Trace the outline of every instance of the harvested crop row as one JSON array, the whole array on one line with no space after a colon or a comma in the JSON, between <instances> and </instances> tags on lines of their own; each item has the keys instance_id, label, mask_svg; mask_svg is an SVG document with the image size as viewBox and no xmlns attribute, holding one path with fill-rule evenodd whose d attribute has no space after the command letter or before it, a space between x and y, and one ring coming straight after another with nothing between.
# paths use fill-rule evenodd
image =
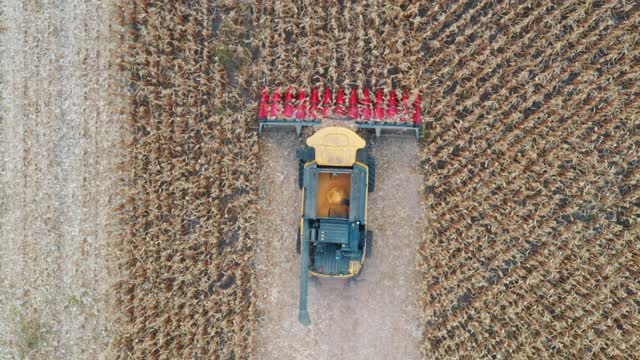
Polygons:
<instances>
[{"instance_id":1,"label":"harvested crop row","mask_svg":"<svg viewBox=\"0 0 640 360\"><path fill-rule=\"evenodd\" d=\"M163 4L135 1L121 4L121 23L126 29L125 42L127 46L122 63L130 78L131 100L129 118L131 140L122 166L126 175L121 219L126 229L117 243L119 279L115 289L119 328L113 345L118 358L245 358L253 351L253 326L255 322L254 277L251 264L255 233L255 177L257 166L257 138L251 123L254 114L235 110L243 108L239 94L244 87L243 71L250 53L237 40L248 35L244 23L247 6L232 4L211 5L209 1L173 1Z\"/></svg>"},{"instance_id":2,"label":"harvested crop row","mask_svg":"<svg viewBox=\"0 0 640 360\"><path fill-rule=\"evenodd\" d=\"M111 357L108 350L113 327L109 312L112 291L111 287L110 244L112 231L115 182L113 167L117 162L124 126L120 112L122 105L120 75L113 60L120 45L112 35L113 16L111 3L100 0L67 0L63 1L0 1L0 149L0 359L90 359Z\"/></svg>"}]
</instances>

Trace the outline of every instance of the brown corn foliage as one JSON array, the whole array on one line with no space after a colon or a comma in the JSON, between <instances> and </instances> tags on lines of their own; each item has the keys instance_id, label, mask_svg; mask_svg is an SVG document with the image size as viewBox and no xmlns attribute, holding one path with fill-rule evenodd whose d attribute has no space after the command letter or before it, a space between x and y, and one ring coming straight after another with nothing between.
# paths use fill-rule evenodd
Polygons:
<instances>
[{"instance_id":1,"label":"brown corn foliage","mask_svg":"<svg viewBox=\"0 0 640 360\"><path fill-rule=\"evenodd\" d=\"M532 357L544 354L558 357L599 355L605 357L630 356L640 348L638 285L640 259L638 147L640 143L639 7L637 3L620 1L545 1L513 2L475 1L389 2L376 0L363 2L315 1L286 2L254 1L255 46L260 52L258 79L266 86L293 84L306 89L314 85L420 88L429 130L419 157L425 177L425 195L431 218L419 248L420 303L426 318L422 347L424 357L451 356L471 358L494 355Z\"/></svg>"},{"instance_id":2,"label":"brown corn foliage","mask_svg":"<svg viewBox=\"0 0 640 360\"><path fill-rule=\"evenodd\" d=\"M426 320L421 347L424 357L540 356L626 356L640 348L638 301L640 260L638 148L640 141L638 4L621 1L567 1L495 2L491 0L414 2L270 1L236 2L180 1L154 2L139 0L121 6L127 46L123 64L131 75L130 153L124 164L127 171L127 201L122 212L127 229L119 244L121 280L116 287L117 305L123 315L115 346L120 357L219 358L247 357L252 351L252 328L255 321L252 266L255 187L258 149L253 121L257 86L294 85L305 90L315 85L420 89L427 114L426 135L419 158L425 177L424 194L431 218L419 247L419 301Z\"/></svg>"},{"instance_id":3,"label":"brown corn foliage","mask_svg":"<svg viewBox=\"0 0 640 360\"><path fill-rule=\"evenodd\" d=\"M245 24L247 6L233 3L212 5L209 1L176 1L154 2L139 0L120 4L121 23L126 30L122 65L129 74L131 140L123 167L126 172L124 202L121 217L126 230L117 244L119 280L116 286L116 308L120 316L114 346L118 358L247 358L253 349L253 326L255 322L254 279L252 260L255 231L255 192L258 144L252 125L253 115L239 110L243 108L240 94L246 80L241 74L247 65L250 54L238 39L248 35Z\"/></svg>"},{"instance_id":4,"label":"brown corn foliage","mask_svg":"<svg viewBox=\"0 0 640 360\"><path fill-rule=\"evenodd\" d=\"M456 29L444 41L453 44L427 60L433 75L422 82L428 93L437 94L429 109L433 124L420 161L426 175L425 189L432 220L419 251L422 277L420 303L427 317L423 348L425 356L451 354L469 357L497 354L535 357L541 354L583 357L595 353L609 357L630 355L638 345L638 255L638 145L640 141L638 115L638 34L634 31L640 24L637 6L621 2L594 3L589 6L578 2L544 3L535 6L496 4L479 12L486 15L462 21L473 9L455 10L450 14Z\"/></svg>"}]
</instances>

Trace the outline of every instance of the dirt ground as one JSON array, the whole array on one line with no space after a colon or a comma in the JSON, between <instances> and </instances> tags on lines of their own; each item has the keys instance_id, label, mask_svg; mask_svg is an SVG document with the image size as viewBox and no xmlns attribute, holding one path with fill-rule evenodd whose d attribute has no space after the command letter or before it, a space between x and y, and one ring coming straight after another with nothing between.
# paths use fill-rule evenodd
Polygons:
<instances>
[{"instance_id":1,"label":"dirt ground","mask_svg":"<svg viewBox=\"0 0 640 360\"><path fill-rule=\"evenodd\" d=\"M419 200L421 177L415 167L418 146L415 140L409 136L375 139L372 153L377 159L376 191L369 196L369 228L374 231L374 254L365 264L363 273L357 282L348 287L341 281L324 280L320 283L310 282L308 303L312 324L308 329L297 322L299 288L300 260L295 251L295 233L299 219L300 193L297 186L297 165L294 150L302 143L293 133L268 129L262 144L264 164L260 191L259 240L257 251L257 271L259 291L258 305L261 315L257 328L257 359L392 359L419 359L417 344L420 338L419 316L415 306L415 265L416 249L420 241L419 221L424 218Z\"/></svg>"},{"instance_id":2,"label":"dirt ground","mask_svg":"<svg viewBox=\"0 0 640 360\"><path fill-rule=\"evenodd\" d=\"M114 47L110 24L111 4L97 0L45 1L5 1L0 3L0 77L2 93L0 99L0 293L0 358L91 359L109 357L107 350L111 329L108 319L111 277L107 264L108 254L107 244L112 218L109 211L113 205L113 164L117 157L116 146L121 138L120 121L116 113L118 96L108 96L114 83L111 58Z\"/></svg>"}]
</instances>

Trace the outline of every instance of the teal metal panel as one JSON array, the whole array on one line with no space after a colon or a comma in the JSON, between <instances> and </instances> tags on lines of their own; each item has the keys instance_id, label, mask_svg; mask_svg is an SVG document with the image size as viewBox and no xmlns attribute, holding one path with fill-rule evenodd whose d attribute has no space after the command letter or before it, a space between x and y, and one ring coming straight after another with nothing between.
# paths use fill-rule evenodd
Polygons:
<instances>
[{"instance_id":1,"label":"teal metal panel","mask_svg":"<svg viewBox=\"0 0 640 360\"><path fill-rule=\"evenodd\" d=\"M376 137L380 137L383 129L400 130L405 130L414 131L418 141L420 136L421 126L410 123L394 123L396 124L388 123L374 123L354 122L353 119L344 119L334 119L337 120L344 121L361 129L374 129L375 131ZM319 121L310 119L306 120L276 119L271 120L263 120L259 121L259 125L258 134L261 135L264 127L280 126L295 128L299 137L301 134L302 128L308 126L318 126L322 123Z\"/></svg>"},{"instance_id":2,"label":"teal metal panel","mask_svg":"<svg viewBox=\"0 0 640 360\"><path fill-rule=\"evenodd\" d=\"M344 274L349 274L349 263L351 258L344 255L340 250L340 245L334 244L327 244L317 243L315 253L315 257L313 266L313 270L320 273L333 275Z\"/></svg>"},{"instance_id":3,"label":"teal metal panel","mask_svg":"<svg viewBox=\"0 0 640 360\"><path fill-rule=\"evenodd\" d=\"M320 242L340 244L349 245L349 222L345 219L322 219L319 220L318 241Z\"/></svg>"},{"instance_id":4,"label":"teal metal panel","mask_svg":"<svg viewBox=\"0 0 640 360\"><path fill-rule=\"evenodd\" d=\"M304 219L317 219L317 202L318 180L318 173L317 164L313 164L305 167L304 172L304 178L303 182L304 192Z\"/></svg>"},{"instance_id":5,"label":"teal metal panel","mask_svg":"<svg viewBox=\"0 0 640 360\"><path fill-rule=\"evenodd\" d=\"M359 242L361 235L361 228L358 222L354 222L350 224L349 237L349 245L348 247L350 251L359 256L361 252L358 248Z\"/></svg>"},{"instance_id":6,"label":"teal metal panel","mask_svg":"<svg viewBox=\"0 0 640 360\"><path fill-rule=\"evenodd\" d=\"M355 163L352 170L351 179L350 202L349 217L349 221L354 222L358 221L364 225L365 218L368 174L368 171L366 167L356 164Z\"/></svg>"}]
</instances>

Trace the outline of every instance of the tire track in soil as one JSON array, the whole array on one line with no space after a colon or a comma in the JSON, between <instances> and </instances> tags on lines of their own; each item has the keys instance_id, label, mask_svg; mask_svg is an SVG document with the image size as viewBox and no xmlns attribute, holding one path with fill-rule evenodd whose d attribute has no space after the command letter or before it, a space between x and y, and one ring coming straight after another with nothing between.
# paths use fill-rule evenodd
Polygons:
<instances>
[{"instance_id":1,"label":"tire track in soil","mask_svg":"<svg viewBox=\"0 0 640 360\"><path fill-rule=\"evenodd\" d=\"M298 311L300 259L295 250L295 236L299 220L301 192L297 186L297 167L295 151L302 143L293 133L269 129L261 142L263 161L261 175L256 268L258 284L258 306L260 317L257 328L257 359L332 359L341 358L360 359L419 358L417 346L420 336L420 318L415 304L416 288L416 252L420 239L421 223L425 217L420 195L421 173L416 169L418 145L411 137L386 137L372 140L372 154L377 160L376 191L369 194L368 220L370 229L374 231L374 256L367 260L359 280L350 286L339 280L323 280L320 284L310 281L308 303L312 324L308 329L297 322Z\"/></svg>"}]
</instances>

